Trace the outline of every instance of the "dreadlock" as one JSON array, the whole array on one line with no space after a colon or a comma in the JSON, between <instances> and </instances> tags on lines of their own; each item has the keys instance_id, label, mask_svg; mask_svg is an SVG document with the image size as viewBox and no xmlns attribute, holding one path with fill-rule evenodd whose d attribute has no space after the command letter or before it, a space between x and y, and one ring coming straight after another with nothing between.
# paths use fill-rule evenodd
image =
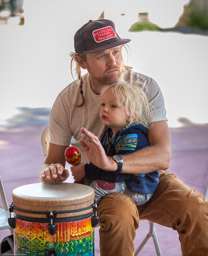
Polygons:
<instances>
[{"instance_id":1,"label":"dreadlock","mask_svg":"<svg viewBox=\"0 0 208 256\"><path fill-rule=\"evenodd\" d=\"M76 74L79 82L80 92L82 102L79 104L74 105L77 107L82 107L84 105L85 101L83 90L83 80L81 74L81 70L80 66L77 61L76 58L78 56L82 59L84 60L85 58L85 54L79 54L72 52L70 54L71 58L70 67L71 74L73 78L74 79L72 67L74 62L75 62L76 66Z\"/></svg>"}]
</instances>

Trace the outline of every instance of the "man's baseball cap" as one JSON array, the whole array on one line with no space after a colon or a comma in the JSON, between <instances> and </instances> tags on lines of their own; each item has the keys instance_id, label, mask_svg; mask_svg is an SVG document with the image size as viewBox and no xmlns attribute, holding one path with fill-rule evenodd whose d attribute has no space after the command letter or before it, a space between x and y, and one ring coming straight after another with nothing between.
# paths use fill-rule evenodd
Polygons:
<instances>
[{"instance_id":1,"label":"man's baseball cap","mask_svg":"<svg viewBox=\"0 0 208 256\"><path fill-rule=\"evenodd\" d=\"M118 34L117 34L115 29L115 25L111 20L103 19L101 20L91 20L80 28L75 34L74 39L74 44L75 52L78 53L92 53L104 50L111 48L128 43L131 39L121 39Z\"/></svg>"}]
</instances>

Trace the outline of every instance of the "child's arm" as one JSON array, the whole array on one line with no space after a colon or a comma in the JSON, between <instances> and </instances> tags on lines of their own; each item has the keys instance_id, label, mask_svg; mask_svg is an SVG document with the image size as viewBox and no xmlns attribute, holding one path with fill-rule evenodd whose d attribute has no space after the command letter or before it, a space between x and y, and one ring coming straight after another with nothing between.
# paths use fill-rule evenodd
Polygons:
<instances>
[{"instance_id":1,"label":"child's arm","mask_svg":"<svg viewBox=\"0 0 208 256\"><path fill-rule=\"evenodd\" d=\"M81 181L85 176L85 164L82 162L81 162L77 165L72 165L71 168L72 175L75 181Z\"/></svg>"}]
</instances>

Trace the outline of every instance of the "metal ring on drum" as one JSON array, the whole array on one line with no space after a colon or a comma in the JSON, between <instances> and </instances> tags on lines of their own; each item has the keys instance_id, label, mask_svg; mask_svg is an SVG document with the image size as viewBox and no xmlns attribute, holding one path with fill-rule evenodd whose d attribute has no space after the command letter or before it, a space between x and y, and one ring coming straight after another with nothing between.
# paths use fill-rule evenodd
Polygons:
<instances>
[{"instance_id":1,"label":"metal ring on drum","mask_svg":"<svg viewBox=\"0 0 208 256\"><path fill-rule=\"evenodd\" d=\"M97 217L95 213L96 209L94 202L94 190L90 187L85 185L70 183L56 183L50 184L36 183L19 187L13 190L12 196L13 202L10 207L10 212L14 212L16 218L10 218L9 222L12 223L14 230L14 249L15 255L55 255L59 256L64 255L70 256L74 255L87 256L94 256L94 229L92 225L93 219Z\"/></svg>"}]
</instances>

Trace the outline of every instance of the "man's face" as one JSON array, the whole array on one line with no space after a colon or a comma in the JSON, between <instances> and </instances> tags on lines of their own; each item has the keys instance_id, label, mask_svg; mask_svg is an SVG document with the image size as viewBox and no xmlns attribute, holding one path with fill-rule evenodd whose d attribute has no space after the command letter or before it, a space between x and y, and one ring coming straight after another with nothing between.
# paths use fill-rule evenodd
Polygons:
<instances>
[{"instance_id":1,"label":"man's face","mask_svg":"<svg viewBox=\"0 0 208 256\"><path fill-rule=\"evenodd\" d=\"M86 61L84 62L85 66L88 71L90 75L90 78L92 82L94 81L100 83L101 85L106 84L112 84L118 81L121 75L122 71L123 60L122 55L122 46L117 46L119 47L116 47L99 52L95 53L90 53L86 54Z\"/></svg>"}]
</instances>

